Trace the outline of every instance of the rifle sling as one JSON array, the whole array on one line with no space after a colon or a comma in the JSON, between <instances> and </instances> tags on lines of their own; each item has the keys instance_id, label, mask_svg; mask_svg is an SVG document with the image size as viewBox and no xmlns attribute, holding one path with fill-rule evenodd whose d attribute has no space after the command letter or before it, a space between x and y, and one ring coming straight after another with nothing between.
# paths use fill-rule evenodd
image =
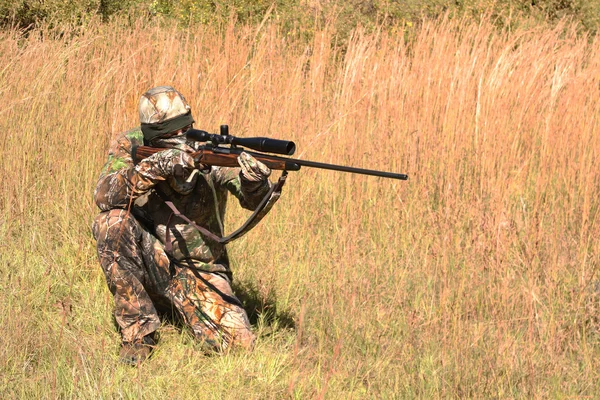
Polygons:
<instances>
[{"instance_id":1,"label":"rifle sling","mask_svg":"<svg viewBox=\"0 0 600 400\"><path fill-rule=\"evenodd\" d=\"M280 197L282 188L287 177L287 171L284 170L277 183L272 186L267 194L263 198L253 213L242 226L226 237L220 237L207 229L198 225L180 212L172 202L157 188L153 189L172 211L167 222L165 242L165 249L167 253L171 253L172 247L170 229L171 229L174 217L178 217L189 224L203 235L216 242L222 244L226 244L241 237L257 225L270 210Z\"/></svg>"}]
</instances>

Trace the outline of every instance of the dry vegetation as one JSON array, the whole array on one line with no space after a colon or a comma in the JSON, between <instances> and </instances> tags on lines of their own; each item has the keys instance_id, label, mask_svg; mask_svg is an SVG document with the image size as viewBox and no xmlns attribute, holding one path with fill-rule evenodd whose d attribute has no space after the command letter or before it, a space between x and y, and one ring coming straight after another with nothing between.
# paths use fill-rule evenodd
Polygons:
<instances>
[{"instance_id":1,"label":"dry vegetation","mask_svg":"<svg viewBox=\"0 0 600 400\"><path fill-rule=\"evenodd\" d=\"M400 35L355 33L344 54L332 49L333 31L318 31L310 48L291 43L271 25L257 29L231 26L224 33L205 28L187 32L153 24L132 31L115 24L92 27L78 36L53 39L42 28L24 39L13 32L0 32L0 127L5 135L1 142L0 255L0 391L2 397L119 398L282 398L531 397L600 396L599 254L600 150L600 39L577 37L569 27L498 32L491 23L441 20L423 23L409 44ZM306 169L291 175L280 203L258 228L231 247L237 289L247 304L260 339L255 352L209 357L202 354L186 331L166 323L156 355L138 370L117 364L119 340L111 318L112 301L97 261L89 227L96 211L91 195L112 134L136 125L139 93L160 84L172 84L187 95L200 127L213 131L227 122L233 134L294 139L301 158L409 173L410 181L404 182ZM235 228L246 216L233 205L228 227Z\"/></svg>"}]
</instances>

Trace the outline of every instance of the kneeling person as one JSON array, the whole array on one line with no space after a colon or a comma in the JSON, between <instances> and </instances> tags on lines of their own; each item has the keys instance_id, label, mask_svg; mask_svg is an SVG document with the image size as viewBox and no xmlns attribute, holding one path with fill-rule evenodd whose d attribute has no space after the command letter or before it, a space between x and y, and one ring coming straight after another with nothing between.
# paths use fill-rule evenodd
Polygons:
<instances>
[{"instance_id":1,"label":"kneeling person","mask_svg":"<svg viewBox=\"0 0 600 400\"><path fill-rule=\"evenodd\" d=\"M164 200L171 201L181 213L197 224L223 236L223 222L228 192L233 194L244 208L254 210L270 188L269 168L244 152L238 159L240 168L198 166L188 152L196 150L196 144L187 140L185 133L194 123L190 107L184 97L172 87L164 86L151 89L141 97L139 108L141 126L117 136L110 148L107 161L101 173L95 192L95 200L101 212L94 221L93 233L96 240L99 259L115 303L114 314L122 336L121 361L135 365L147 358L154 344L153 335L161 323L157 311L175 309L207 348L218 351L235 346L251 348L255 339L246 313L231 289L232 276L225 246L202 236L200 232L180 219L170 223L172 212ZM167 148L133 165L132 148L140 145Z\"/></svg>"}]
</instances>

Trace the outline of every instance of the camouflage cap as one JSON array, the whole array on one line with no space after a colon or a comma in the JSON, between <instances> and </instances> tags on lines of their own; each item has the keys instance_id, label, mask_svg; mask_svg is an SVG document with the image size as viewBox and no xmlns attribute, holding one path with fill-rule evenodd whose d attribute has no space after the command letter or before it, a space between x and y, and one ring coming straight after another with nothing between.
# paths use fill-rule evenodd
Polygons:
<instances>
[{"instance_id":1,"label":"camouflage cap","mask_svg":"<svg viewBox=\"0 0 600 400\"><path fill-rule=\"evenodd\" d=\"M165 134L175 131L191 124L194 122L189 105L183 95L170 86L160 86L151 89L142 95L139 106L139 110L141 129L146 140L150 141L155 138Z\"/></svg>"}]
</instances>

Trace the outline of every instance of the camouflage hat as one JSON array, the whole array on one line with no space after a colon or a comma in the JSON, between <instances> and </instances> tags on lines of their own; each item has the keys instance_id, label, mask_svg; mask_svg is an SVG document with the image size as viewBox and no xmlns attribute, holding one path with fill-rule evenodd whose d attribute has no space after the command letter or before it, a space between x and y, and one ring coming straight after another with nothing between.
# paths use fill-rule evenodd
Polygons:
<instances>
[{"instance_id":1,"label":"camouflage hat","mask_svg":"<svg viewBox=\"0 0 600 400\"><path fill-rule=\"evenodd\" d=\"M155 138L168 133L173 132L191 124L194 122L193 118L191 114L191 109L184 97L176 90L170 86L161 86L150 89L142 95L139 106L139 110L141 129L146 140L150 141Z\"/></svg>"}]
</instances>

